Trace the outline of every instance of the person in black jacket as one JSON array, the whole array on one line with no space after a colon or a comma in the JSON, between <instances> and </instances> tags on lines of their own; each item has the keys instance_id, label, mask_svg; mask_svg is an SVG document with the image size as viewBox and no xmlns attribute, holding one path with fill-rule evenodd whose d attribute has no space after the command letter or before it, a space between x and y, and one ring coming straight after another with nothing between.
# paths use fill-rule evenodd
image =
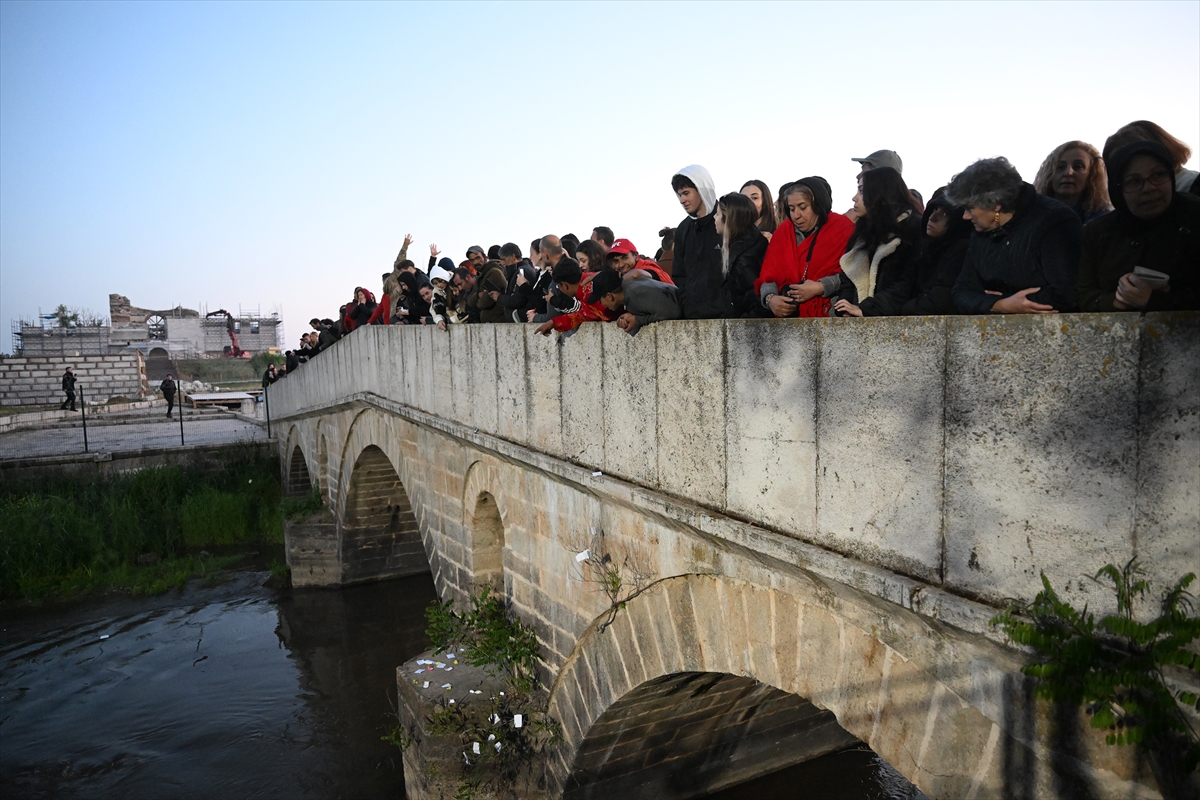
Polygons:
<instances>
[{"instance_id":1,"label":"person in black jacket","mask_svg":"<svg viewBox=\"0 0 1200 800\"><path fill-rule=\"evenodd\" d=\"M60 407L61 410L67 410L68 406L70 411L77 411L75 400L76 396L75 390L76 380L71 367L67 367L62 377L61 384L62 390L65 394L66 398Z\"/></svg>"},{"instance_id":2,"label":"person in black jacket","mask_svg":"<svg viewBox=\"0 0 1200 800\"><path fill-rule=\"evenodd\" d=\"M525 312L529 305L533 286L538 277L530 260L523 257L520 247L516 243L509 242L500 247L500 261L507 274L507 288L499 297L497 302L504 310L505 322L527 323Z\"/></svg>"},{"instance_id":3,"label":"person in black jacket","mask_svg":"<svg viewBox=\"0 0 1200 800\"><path fill-rule=\"evenodd\" d=\"M979 160L951 179L946 192L948 201L965 209L964 216L974 227L963 269L951 293L959 312L969 314L1004 313L1053 313L1077 310L1076 277L1082 238L1082 224L1075 212L1058 200L1038 195L1004 157Z\"/></svg>"},{"instance_id":4,"label":"person in black jacket","mask_svg":"<svg viewBox=\"0 0 1200 800\"><path fill-rule=\"evenodd\" d=\"M847 245L847 251L842 257L838 288L830 294L838 298L833 302L832 311L841 316L896 316L913 293L915 258L921 232L920 218L912 196L900 173L891 167L877 167L861 174L859 191L854 197L855 231Z\"/></svg>"},{"instance_id":5,"label":"person in black jacket","mask_svg":"<svg viewBox=\"0 0 1200 800\"><path fill-rule=\"evenodd\" d=\"M721 258L721 239L715 230L716 195L712 178L703 166L691 165L682 169L672 177L672 187L687 215L676 229L672 277L680 291L679 295L685 318L692 319L721 318L729 312L729 304L722 302L721 286L724 282Z\"/></svg>"},{"instance_id":6,"label":"person in black jacket","mask_svg":"<svg viewBox=\"0 0 1200 800\"><path fill-rule=\"evenodd\" d=\"M945 198L945 187L941 187L934 192L923 214L924 231L915 260L914 277L915 283L913 296L901 307L904 315L950 315L958 313L953 301L952 289L961 271L965 259L972 227L963 216L962 210L951 205Z\"/></svg>"},{"instance_id":7,"label":"person in black jacket","mask_svg":"<svg viewBox=\"0 0 1200 800\"><path fill-rule=\"evenodd\" d=\"M167 402L168 406L166 414L167 418L171 418L177 387L171 374L168 374L165 379L160 383L160 389Z\"/></svg>"},{"instance_id":8,"label":"person in black jacket","mask_svg":"<svg viewBox=\"0 0 1200 800\"><path fill-rule=\"evenodd\" d=\"M1167 147L1156 141L1140 140L1122 147L1111 154L1108 193L1116 210L1085 225L1077 283L1081 311L1128 311L1200 310L1200 197L1176 190L1173 158ZM1145 275L1145 269L1163 274L1166 278Z\"/></svg>"},{"instance_id":9,"label":"person in black jacket","mask_svg":"<svg viewBox=\"0 0 1200 800\"><path fill-rule=\"evenodd\" d=\"M764 317L764 310L755 291L755 283L759 276L769 240L763 235L757 224L760 214L750 198L740 193L730 193L720 198L714 220L716 229L722 240L721 253L723 282L720 287L720 302L728 307L722 317Z\"/></svg>"}]
</instances>

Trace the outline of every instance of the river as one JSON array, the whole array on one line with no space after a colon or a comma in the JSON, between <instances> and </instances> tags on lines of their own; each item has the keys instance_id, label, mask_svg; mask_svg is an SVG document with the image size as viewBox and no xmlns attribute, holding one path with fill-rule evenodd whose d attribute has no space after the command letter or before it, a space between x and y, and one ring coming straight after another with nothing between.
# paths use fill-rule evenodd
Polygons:
<instances>
[{"instance_id":1,"label":"river","mask_svg":"<svg viewBox=\"0 0 1200 800\"><path fill-rule=\"evenodd\" d=\"M395 667L426 649L424 608L436 598L430 577L421 576L331 591L280 592L263 586L267 573L248 569L223 585L146 598L115 597L33 610L5 612L0 621L0 781L6 798L383 798L404 797L400 751L379 739L394 727ZM721 798L821 797L850 799L911 797L911 787L869 751L831 755L723 792Z\"/></svg>"}]
</instances>

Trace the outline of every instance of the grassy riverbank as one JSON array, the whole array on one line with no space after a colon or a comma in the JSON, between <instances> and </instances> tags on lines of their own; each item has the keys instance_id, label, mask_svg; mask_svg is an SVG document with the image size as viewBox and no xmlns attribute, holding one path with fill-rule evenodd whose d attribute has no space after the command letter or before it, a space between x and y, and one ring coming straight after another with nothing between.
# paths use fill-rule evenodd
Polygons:
<instances>
[{"instance_id":1,"label":"grassy riverbank","mask_svg":"<svg viewBox=\"0 0 1200 800\"><path fill-rule=\"evenodd\" d=\"M175 465L151 468L101 481L66 476L0 485L0 602L71 596L94 590L126 590L137 594L162 592L198 577L211 577L240 557L210 557L202 548L282 543L284 516L309 512L320 506L318 498L283 499L277 459L252 448L230 448L219 469Z\"/></svg>"}]
</instances>

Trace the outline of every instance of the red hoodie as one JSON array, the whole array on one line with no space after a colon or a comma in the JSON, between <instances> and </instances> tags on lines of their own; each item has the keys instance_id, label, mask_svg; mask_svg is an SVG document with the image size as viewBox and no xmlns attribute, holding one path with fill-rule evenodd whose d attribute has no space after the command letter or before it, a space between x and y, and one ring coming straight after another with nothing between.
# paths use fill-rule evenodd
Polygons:
<instances>
[{"instance_id":1,"label":"red hoodie","mask_svg":"<svg viewBox=\"0 0 1200 800\"><path fill-rule=\"evenodd\" d=\"M766 252L759 277L755 283L755 292L759 293L764 283L776 283L781 293L785 286L801 283L805 280L816 280L833 275L840 271L840 260L854 231L854 223L841 214L830 212L824 225L798 245L795 240L795 227L790 219L785 220L777 229L771 239ZM828 317L830 299L822 297L816 297L799 304L798 317Z\"/></svg>"},{"instance_id":2,"label":"red hoodie","mask_svg":"<svg viewBox=\"0 0 1200 800\"><path fill-rule=\"evenodd\" d=\"M374 295L368 290L362 287L356 287L354 294L354 301L346 306L343 319L344 328L346 333L353 331L358 326L352 315L358 305L357 296L359 291L363 292L367 303L374 302Z\"/></svg>"},{"instance_id":3,"label":"red hoodie","mask_svg":"<svg viewBox=\"0 0 1200 800\"><path fill-rule=\"evenodd\" d=\"M555 330L562 332L576 329L585 321L608 321L615 320L619 314L608 310L601 302L589 303L588 298L590 294L590 279L597 273L584 271L582 280L575 297L580 302L580 308L575 311L555 317L552 322Z\"/></svg>"},{"instance_id":4,"label":"red hoodie","mask_svg":"<svg viewBox=\"0 0 1200 800\"><path fill-rule=\"evenodd\" d=\"M656 262L651 259L639 256L633 268L643 270L652 273L662 282L673 286L676 285L669 274L662 269Z\"/></svg>"}]
</instances>

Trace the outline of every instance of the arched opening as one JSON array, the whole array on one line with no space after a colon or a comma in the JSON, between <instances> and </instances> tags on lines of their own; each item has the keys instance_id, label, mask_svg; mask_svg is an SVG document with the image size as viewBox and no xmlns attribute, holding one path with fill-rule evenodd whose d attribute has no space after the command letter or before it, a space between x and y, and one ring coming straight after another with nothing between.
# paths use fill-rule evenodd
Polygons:
<instances>
[{"instance_id":1,"label":"arched opening","mask_svg":"<svg viewBox=\"0 0 1200 800\"><path fill-rule=\"evenodd\" d=\"M711 672L686 672L663 676L643 683L612 704L591 727L577 751L563 797L572 800L634 796L678 800L707 796L831 754L864 747L860 741L841 727L832 712L819 709L809 701L747 677ZM918 791L892 770L887 780L899 780L913 789L909 797L919 797Z\"/></svg>"},{"instance_id":2,"label":"arched opening","mask_svg":"<svg viewBox=\"0 0 1200 800\"><path fill-rule=\"evenodd\" d=\"M349 583L431 572L412 505L397 473L385 454L376 446L370 445L358 456L351 473L342 516L341 548L342 582Z\"/></svg>"},{"instance_id":3,"label":"arched opening","mask_svg":"<svg viewBox=\"0 0 1200 800\"><path fill-rule=\"evenodd\" d=\"M169 373L177 379L181 377L176 367L170 358L167 350L161 347L152 347L146 355L145 364L147 380L155 384L165 379Z\"/></svg>"},{"instance_id":4,"label":"arched opening","mask_svg":"<svg viewBox=\"0 0 1200 800\"><path fill-rule=\"evenodd\" d=\"M328 503L329 491L329 474L328 476L329 461L328 442L327 437L322 434L319 438L318 459L318 486L323 499Z\"/></svg>"},{"instance_id":5,"label":"arched opening","mask_svg":"<svg viewBox=\"0 0 1200 800\"><path fill-rule=\"evenodd\" d=\"M305 458L301 449L298 445L292 448L289 463L285 494L289 496L300 496L305 495L312 491L312 482Z\"/></svg>"},{"instance_id":6,"label":"arched opening","mask_svg":"<svg viewBox=\"0 0 1200 800\"><path fill-rule=\"evenodd\" d=\"M483 492L478 495L473 512L471 528L473 579L476 587L490 586L494 589L503 591L503 569L504 527L495 498L489 492Z\"/></svg>"}]
</instances>

